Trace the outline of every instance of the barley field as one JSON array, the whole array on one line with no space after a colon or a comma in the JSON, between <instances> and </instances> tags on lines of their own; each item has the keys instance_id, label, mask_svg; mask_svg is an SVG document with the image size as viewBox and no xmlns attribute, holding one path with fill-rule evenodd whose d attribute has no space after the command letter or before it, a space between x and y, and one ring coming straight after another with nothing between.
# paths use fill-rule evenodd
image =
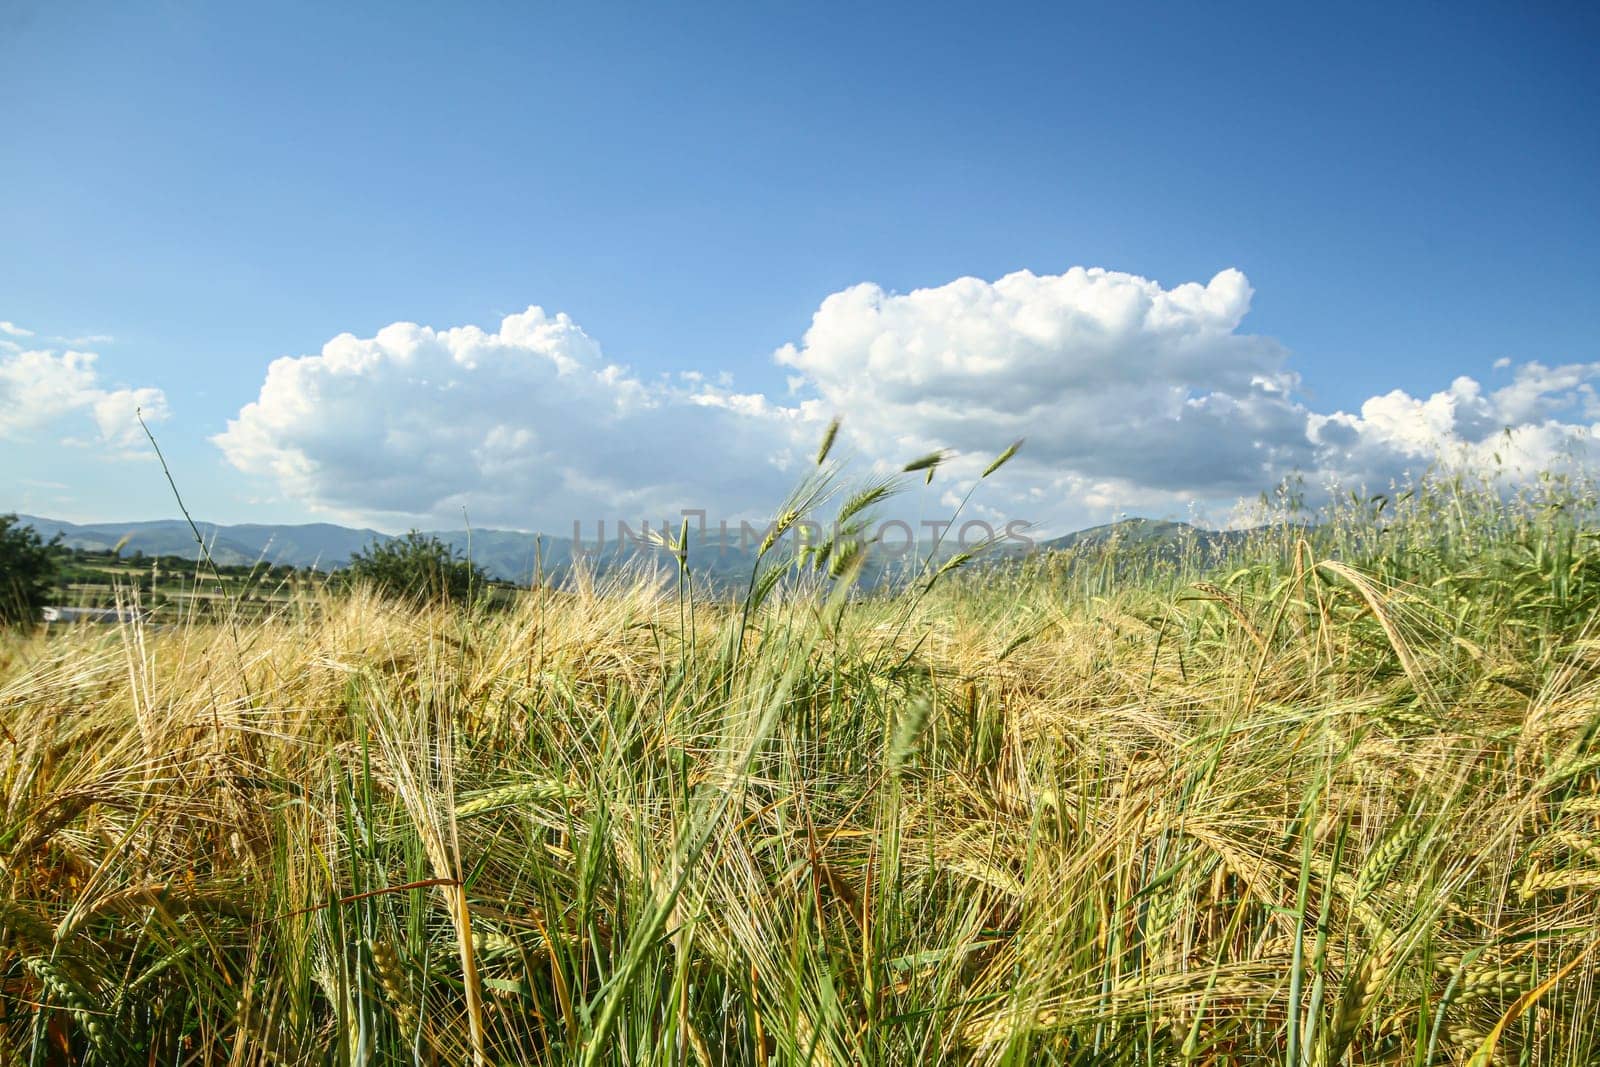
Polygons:
<instances>
[{"instance_id":1,"label":"barley field","mask_svg":"<svg viewBox=\"0 0 1600 1067\"><path fill-rule=\"evenodd\" d=\"M1585 522L1594 502L1569 483L1551 478L1516 496L1448 479L1262 526L1224 562L1101 547L1092 557L948 561L898 592L851 592L855 547L842 543L794 568L773 544L743 598L700 595L690 557L659 571L527 592L511 607L403 605L368 594L300 594L263 619L73 629L7 637L0 645L0 1062L22 1064L1507 1064L1574 1067L1600 1062L1600 736L1600 548ZM825 506L828 493L811 491L781 516Z\"/></svg>"}]
</instances>

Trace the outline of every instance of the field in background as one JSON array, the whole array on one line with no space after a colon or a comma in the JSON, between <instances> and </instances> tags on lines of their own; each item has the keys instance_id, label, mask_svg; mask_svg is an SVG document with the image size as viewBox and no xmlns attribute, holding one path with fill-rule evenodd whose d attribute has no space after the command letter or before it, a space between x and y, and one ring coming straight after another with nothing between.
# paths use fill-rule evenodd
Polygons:
<instances>
[{"instance_id":1,"label":"field in background","mask_svg":"<svg viewBox=\"0 0 1600 1067\"><path fill-rule=\"evenodd\" d=\"M148 557L140 553L125 556L115 550L64 550L52 594L55 605L73 608L110 608L137 605L152 616L177 622L196 612L212 615L213 601L223 604L237 617L260 618L296 597L322 590L328 575L304 569L266 564L219 566L215 573L201 560L170 555Z\"/></svg>"},{"instance_id":2,"label":"field in background","mask_svg":"<svg viewBox=\"0 0 1600 1067\"><path fill-rule=\"evenodd\" d=\"M1550 479L1513 501L1454 483L1269 523L1224 561L1113 543L988 570L949 562L896 596L849 597L853 548L834 544L803 588L777 584L775 553L741 605L697 598L692 557L679 573L534 593L507 608L414 608L308 588L242 617L164 627L79 627L0 643L0 1035L6 1063L982 1063L1590 1064L1599 1061L1600 779L1600 558L1586 492Z\"/></svg>"},{"instance_id":3,"label":"field in background","mask_svg":"<svg viewBox=\"0 0 1600 1067\"><path fill-rule=\"evenodd\" d=\"M139 613L147 622L160 627L226 621L236 624L263 621L297 603L301 606L340 592L352 581L349 572L259 562L252 564L223 564L200 557L126 555L114 550L63 549L51 594L52 605L69 609L116 609ZM484 606L504 606L515 600L518 588L503 580L487 580L479 593Z\"/></svg>"}]
</instances>

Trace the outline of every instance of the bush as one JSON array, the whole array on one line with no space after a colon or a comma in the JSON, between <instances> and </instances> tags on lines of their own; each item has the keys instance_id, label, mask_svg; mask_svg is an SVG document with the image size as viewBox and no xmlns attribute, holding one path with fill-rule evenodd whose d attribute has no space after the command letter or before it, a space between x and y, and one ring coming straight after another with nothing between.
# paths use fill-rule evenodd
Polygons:
<instances>
[{"instance_id":1,"label":"bush","mask_svg":"<svg viewBox=\"0 0 1600 1067\"><path fill-rule=\"evenodd\" d=\"M487 578L483 571L437 537L412 530L403 536L387 540L374 540L368 547L353 554L348 567L348 575L353 580L370 584L386 595L432 602L463 602L487 584Z\"/></svg>"},{"instance_id":2,"label":"bush","mask_svg":"<svg viewBox=\"0 0 1600 1067\"><path fill-rule=\"evenodd\" d=\"M16 514L0 515L0 625L27 625L39 621L42 609L48 601L57 573L59 535L47 542L30 526L22 525Z\"/></svg>"}]
</instances>

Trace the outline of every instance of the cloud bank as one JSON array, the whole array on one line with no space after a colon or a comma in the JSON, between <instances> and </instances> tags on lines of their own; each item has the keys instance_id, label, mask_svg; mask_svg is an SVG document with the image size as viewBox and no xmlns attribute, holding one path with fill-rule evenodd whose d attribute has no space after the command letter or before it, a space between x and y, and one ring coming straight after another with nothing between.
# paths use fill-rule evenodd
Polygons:
<instances>
[{"instance_id":1,"label":"cloud bank","mask_svg":"<svg viewBox=\"0 0 1600 1067\"><path fill-rule=\"evenodd\" d=\"M1105 518L1113 508L1172 514L1195 502L1218 504L1257 493L1296 471L1311 483L1380 486L1435 462L1500 463L1507 476L1589 457L1600 364L1523 365L1497 390L1463 376L1425 399L1397 391L1368 399L1357 412L1315 412L1299 398L1300 380L1283 345L1244 329L1254 290L1236 269L1170 288L1134 274L1078 267L1055 276L1018 272L991 282L969 277L899 295L865 283L826 297L800 341L778 348L773 359L793 374L787 399L740 392L688 369L675 379L645 380L604 357L598 343L569 318L533 307L487 331L471 326L440 330L399 322L366 339L341 334L316 354L273 362L258 397L215 440L238 469L267 478L287 497L324 513L376 522L450 521L465 507L474 521L564 531L575 518L676 516L683 507L740 517L770 510L803 467L827 417L842 415L845 440L865 463L889 467L938 447L955 450L943 489L958 489L1012 438L1028 437L1027 448L988 492L995 512L1062 527Z\"/></svg>"}]
</instances>

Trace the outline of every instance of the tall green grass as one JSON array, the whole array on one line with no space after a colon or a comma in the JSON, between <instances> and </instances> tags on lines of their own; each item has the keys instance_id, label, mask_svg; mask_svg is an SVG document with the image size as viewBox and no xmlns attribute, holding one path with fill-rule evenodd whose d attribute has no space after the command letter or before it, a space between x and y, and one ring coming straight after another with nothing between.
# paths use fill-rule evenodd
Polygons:
<instances>
[{"instance_id":1,"label":"tall green grass","mask_svg":"<svg viewBox=\"0 0 1600 1067\"><path fill-rule=\"evenodd\" d=\"M1551 480L1509 499L1491 485L1434 479L1405 497L1347 499L1315 515L1274 508L1223 558L1185 552L933 568L897 595L850 596L856 533L803 561L808 584L774 545L734 603L699 595L686 538L670 544L673 571L530 593L510 610L409 608L365 595L304 595L265 620L35 635L0 645L0 1049L12 1063L1084 1064L1600 1063L1595 966L1600 873L1600 563L1583 486ZM823 473L781 515L848 505Z\"/></svg>"}]
</instances>

